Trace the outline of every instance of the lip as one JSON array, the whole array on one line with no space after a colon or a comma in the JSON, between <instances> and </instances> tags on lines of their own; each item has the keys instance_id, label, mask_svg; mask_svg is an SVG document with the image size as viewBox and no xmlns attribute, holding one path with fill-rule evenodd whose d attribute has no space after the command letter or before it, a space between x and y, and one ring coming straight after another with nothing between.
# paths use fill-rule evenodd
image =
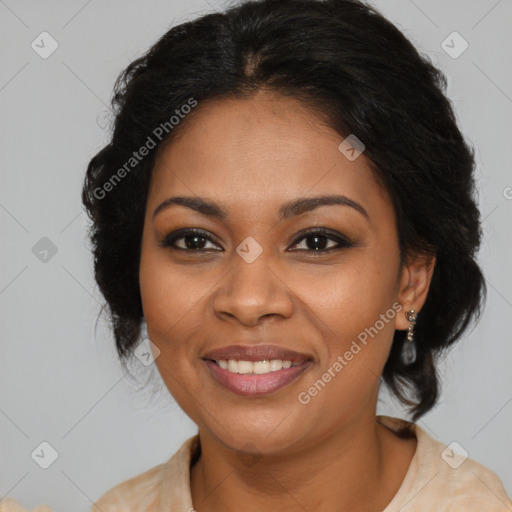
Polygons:
<instances>
[{"instance_id":1,"label":"lip","mask_svg":"<svg viewBox=\"0 0 512 512\"><path fill-rule=\"evenodd\" d=\"M307 354L290 350L275 345L261 344L259 345L232 345L213 350L205 354L202 358L208 369L210 374L215 380L233 393L244 396L261 396L273 393L289 385L300 378L313 364L313 357ZM233 373L220 367L215 361L225 360L229 359L251 361L256 361L278 359L288 361L296 365L265 374L243 374Z\"/></svg>"},{"instance_id":2,"label":"lip","mask_svg":"<svg viewBox=\"0 0 512 512\"><path fill-rule=\"evenodd\" d=\"M261 396L273 393L287 386L301 377L313 363L310 359L306 360L298 365L265 374L243 374L233 373L223 369L210 359L205 359L204 361L212 377L223 386L236 394L244 396Z\"/></svg>"},{"instance_id":3,"label":"lip","mask_svg":"<svg viewBox=\"0 0 512 512\"><path fill-rule=\"evenodd\" d=\"M279 346L266 344L266 345L261 344L259 345L233 345L220 348L209 352L201 358L205 360L215 360L215 361L232 359L239 360L254 361L278 359L283 360L288 360L294 363L302 363L308 360L313 360L312 356L307 354L289 350Z\"/></svg>"}]
</instances>

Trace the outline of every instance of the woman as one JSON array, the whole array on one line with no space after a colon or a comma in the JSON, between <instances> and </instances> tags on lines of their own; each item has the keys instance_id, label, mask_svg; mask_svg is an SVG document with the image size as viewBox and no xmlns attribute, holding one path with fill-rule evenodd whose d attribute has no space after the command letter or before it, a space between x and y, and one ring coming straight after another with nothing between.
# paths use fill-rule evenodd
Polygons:
<instances>
[{"instance_id":1,"label":"woman","mask_svg":"<svg viewBox=\"0 0 512 512\"><path fill-rule=\"evenodd\" d=\"M154 361L170 393L198 427L198 435L189 439L169 461L120 484L101 496L91 511L338 511L512 511L512 503L495 473L437 441L414 423L435 405L438 396L437 355L456 342L481 310L485 284L476 257L482 235L474 196L473 153L460 132L445 91L445 79L387 19L357 0L267 0L250 2L174 27L118 77L113 102L116 112L112 141L89 162L82 199L90 217L96 279L109 306L118 354L124 363L141 343L141 328L146 327ZM410 410L413 422L375 414L381 379Z\"/></svg>"}]
</instances>

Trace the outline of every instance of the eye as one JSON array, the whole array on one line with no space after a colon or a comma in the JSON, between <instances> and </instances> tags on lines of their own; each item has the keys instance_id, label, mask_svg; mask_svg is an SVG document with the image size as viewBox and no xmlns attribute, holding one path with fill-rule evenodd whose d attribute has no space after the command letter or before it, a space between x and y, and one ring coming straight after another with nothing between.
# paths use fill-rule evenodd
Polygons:
<instances>
[{"instance_id":1,"label":"eye","mask_svg":"<svg viewBox=\"0 0 512 512\"><path fill-rule=\"evenodd\" d=\"M218 244L212 241L212 236L206 231L196 228L187 228L178 230L167 235L158 243L161 247L190 252L222 251ZM298 246L300 242L304 241L305 248L294 249L293 251L308 252L315 254L329 252L333 250L350 247L352 244L347 238L340 234L325 228L318 228L314 227L302 232L300 237L296 239L292 247ZM213 246L209 248L206 246L209 242Z\"/></svg>"},{"instance_id":2,"label":"eye","mask_svg":"<svg viewBox=\"0 0 512 512\"><path fill-rule=\"evenodd\" d=\"M347 238L340 234L324 228L312 228L302 232L302 235L294 243L292 247L296 247L300 242L304 241L305 248L301 249L294 249L300 251L304 251L316 253L323 253L338 249L350 247L352 244ZM333 242L335 243L329 247L329 242Z\"/></svg>"},{"instance_id":3,"label":"eye","mask_svg":"<svg viewBox=\"0 0 512 512\"><path fill-rule=\"evenodd\" d=\"M219 251L219 249L204 248L208 242L212 243L210 235L205 230L188 228L186 229L182 229L169 234L158 243L162 247L168 247L172 249L187 251L197 251L199 252L213 250ZM180 241L180 245L176 243Z\"/></svg>"}]
</instances>

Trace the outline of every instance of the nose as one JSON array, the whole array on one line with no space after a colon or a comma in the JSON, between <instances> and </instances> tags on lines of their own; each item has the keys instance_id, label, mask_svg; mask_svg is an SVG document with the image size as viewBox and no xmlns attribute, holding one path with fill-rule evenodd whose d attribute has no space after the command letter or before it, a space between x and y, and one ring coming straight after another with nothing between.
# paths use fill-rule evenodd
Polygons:
<instances>
[{"instance_id":1,"label":"nose","mask_svg":"<svg viewBox=\"0 0 512 512\"><path fill-rule=\"evenodd\" d=\"M264 253L251 263L245 261L236 254L233 268L219 284L219 288L214 292L213 306L216 316L224 320L228 319L235 320L246 326L254 326L259 323L261 318L266 317L278 316L284 318L288 318L292 315L294 306L293 298L290 287L280 277L277 270L271 267Z\"/></svg>"}]
</instances>

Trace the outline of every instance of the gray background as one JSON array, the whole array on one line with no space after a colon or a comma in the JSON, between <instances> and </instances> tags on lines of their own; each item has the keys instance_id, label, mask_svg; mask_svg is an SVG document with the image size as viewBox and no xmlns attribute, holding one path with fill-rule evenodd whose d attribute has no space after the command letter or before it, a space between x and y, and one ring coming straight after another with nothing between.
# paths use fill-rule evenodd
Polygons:
<instances>
[{"instance_id":1,"label":"gray background","mask_svg":"<svg viewBox=\"0 0 512 512\"><path fill-rule=\"evenodd\" d=\"M29 508L45 502L56 511L88 511L92 502L113 485L167 460L187 437L195 433L195 427L165 391L148 406L145 395L134 392L134 383L126 379L116 359L106 320L99 321L95 336L94 325L102 300L92 276L92 262L86 238L87 217L81 209L80 192L86 164L108 139L108 104L114 81L120 71L173 25L223 5L213 0L159 0L135 2L81 0L48 2L0 0L1 67L0 72L1 143L0 152L1 185L0 194L1 247L0 306L2 327L0 369L0 497L11 495ZM453 100L462 130L477 149L480 204L484 220L485 238L480 256L489 288L488 303L481 322L441 365L443 392L439 405L418 423L433 437L447 444L456 441L474 458L497 473L512 496L512 286L511 259L512 166L512 95L511 56L512 1L508 0L380 0L373 3L449 76L448 96ZM58 451L58 459L47 469L40 468L30 455L45 440ZM44 30L50 33L60 46L45 60L30 45ZM470 44L467 50L455 60L440 45L455 30ZM401 409L383 392L379 413L402 415ZM58 251L41 262L46 241L39 242L46 236ZM152 368L152 381L159 386L159 376ZM461 50L460 42L455 41L453 51Z\"/></svg>"}]
</instances>

